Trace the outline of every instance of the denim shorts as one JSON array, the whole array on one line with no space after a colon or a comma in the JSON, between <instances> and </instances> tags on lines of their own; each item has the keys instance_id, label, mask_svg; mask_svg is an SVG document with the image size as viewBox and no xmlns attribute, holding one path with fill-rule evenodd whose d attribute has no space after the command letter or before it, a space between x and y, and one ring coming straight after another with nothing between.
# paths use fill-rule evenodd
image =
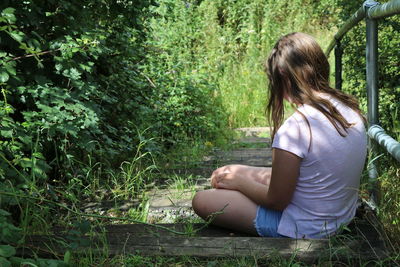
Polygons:
<instances>
[{"instance_id":1,"label":"denim shorts","mask_svg":"<svg viewBox=\"0 0 400 267\"><path fill-rule=\"evenodd\" d=\"M257 212L256 217L254 220L254 225L257 232L260 236L267 237L283 237L283 236L277 233L278 226L282 215L282 212L269 209L266 208L262 206L258 206L257 208Z\"/></svg>"}]
</instances>

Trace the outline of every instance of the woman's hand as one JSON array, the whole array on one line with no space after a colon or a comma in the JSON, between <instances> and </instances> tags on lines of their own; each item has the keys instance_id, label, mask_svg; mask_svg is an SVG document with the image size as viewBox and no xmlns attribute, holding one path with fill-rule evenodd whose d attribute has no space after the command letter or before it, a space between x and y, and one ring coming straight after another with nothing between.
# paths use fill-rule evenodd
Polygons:
<instances>
[{"instance_id":1,"label":"woman's hand","mask_svg":"<svg viewBox=\"0 0 400 267\"><path fill-rule=\"evenodd\" d=\"M239 190L241 184L245 178L244 176L245 172L246 166L242 165L229 165L218 168L212 173L211 180L211 184L213 188L222 189Z\"/></svg>"},{"instance_id":2,"label":"woman's hand","mask_svg":"<svg viewBox=\"0 0 400 267\"><path fill-rule=\"evenodd\" d=\"M302 158L290 152L283 150L274 148L272 151L273 156L272 169L272 174L270 168L241 165L229 165L216 169L211 176L211 186L218 189L227 189L239 191L244 195L256 203L275 210L284 210L290 202L294 193L299 175L301 162Z\"/></svg>"}]
</instances>

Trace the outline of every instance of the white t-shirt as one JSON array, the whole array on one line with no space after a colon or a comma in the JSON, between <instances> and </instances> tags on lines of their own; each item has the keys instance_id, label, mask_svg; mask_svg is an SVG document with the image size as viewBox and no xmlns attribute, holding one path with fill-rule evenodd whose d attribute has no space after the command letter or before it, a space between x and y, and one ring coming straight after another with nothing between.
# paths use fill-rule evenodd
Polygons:
<instances>
[{"instance_id":1,"label":"white t-shirt","mask_svg":"<svg viewBox=\"0 0 400 267\"><path fill-rule=\"evenodd\" d=\"M355 216L360 177L365 163L367 148L367 141L365 127L359 115L351 109L332 97L326 96L348 122L356 124L348 129L347 137L342 137L325 115L309 105L301 105L298 110L303 113L310 123L312 135L311 147L309 151L310 139L308 124L298 112L289 117L278 130L273 141L272 147L288 151L302 158L299 177L293 197L290 203L283 212L277 232L282 235L294 238L322 238L335 232L342 224L346 224Z\"/></svg>"}]
</instances>

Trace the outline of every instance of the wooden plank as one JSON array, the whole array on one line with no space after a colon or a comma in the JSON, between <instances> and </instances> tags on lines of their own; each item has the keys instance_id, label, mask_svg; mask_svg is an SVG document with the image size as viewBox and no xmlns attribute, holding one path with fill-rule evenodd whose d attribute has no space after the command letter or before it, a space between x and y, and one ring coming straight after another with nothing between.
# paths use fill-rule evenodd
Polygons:
<instances>
[{"instance_id":1,"label":"wooden plank","mask_svg":"<svg viewBox=\"0 0 400 267\"><path fill-rule=\"evenodd\" d=\"M331 259L347 260L352 259L382 259L388 256L380 231L378 222L373 214L364 214L363 219L357 219L348 227L353 230L348 234L342 234L328 239L318 240L252 237L245 234L214 226L209 226L204 228L204 224L164 224L155 226L140 224L110 225L99 228L94 228L89 235L82 237L82 240L87 240L90 245L89 247L81 247L76 251L80 253L107 254L111 256L126 254L177 256L212 257L254 256L261 257L275 255L286 257L296 256L299 260L311 262L323 257ZM31 255L35 254L47 257L53 255L62 256L66 252L68 241L65 237L68 229L56 228L53 235L32 235L27 237L25 245L27 249L18 249L18 255ZM176 231L190 233L187 229L198 230L194 236L184 236L175 234L165 228Z\"/></svg>"},{"instance_id":2,"label":"wooden plank","mask_svg":"<svg viewBox=\"0 0 400 267\"><path fill-rule=\"evenodd\" d=\"M275 253L285 257L292 255L294 253L298 253L302 258L307 257L312 254L316 256L315 252L321 252L318 245L322 244L323 248L326 243L322 241L300 241L277 239L268 239L256 237L239 237L235 238L223 237L218 238L212 237L194 237L184 238L162 237L158 239L159 244L158 249L150 252L145 250L138 251L135 242L132 243L128 241L124 253L132 254L137 253L144 255L157 255L180 256L184 255L200 257L220 257L251 256L266 256ZM120 254L119 248L111 245L110 250L111 253Z\"/></svg>"},{"instance_id":3,"label":"wooden plank","mask_svg":"<svg viewBox=\"0 0 400 267\"><path fill-rule=\"evenodd\" d=\"M248 234L219 227L212 225L208 225L206 228L204 223L182 224L171 224L157 224L153 225L139 224L122 224L106 225L102 227L95 227L92 231L98 232L102 232L110 234L110 235L129 234L137 236L177 236L176 234L163 228L183 233L187 233L187 236L193 235L207 237L220 237L249 236ZM62 227L54 227L53 231L56 235L61 236L68 232L69 229ZM159 229L159 226L164 227Z\"/></svg>"},{"instance_id":4,"label":"wooden plank","mask_svg":"<svg viewBox=\"0 0 400 267\"><path fill-rule=\"evenodd\" d=\"M312 261L324 256L332 258L333 257L340 259L360 258L367 259L380 259L386 256L385 252L380 248L362 246L358 240L350 240L334 241L326 239L322 240L317 240L278 238L247 237L239 236L206 237L162 236L146 235L145 231L142 236L132 232L121 232L109 231L111 232L98 233L91 237L87 236L81 238L89 241L90 247L81 247L75 252L84 254L89 252L93 254L102 254L107 253L110 257L125 254L179 256L212 257L221 257L252 256L263 257L273 255L279 255L283 257L291 257L295 255L299 260L308 261ZM19 255L28 255L37 254L41 256L63 255L67 249L66 244L69 242L62 236L36 235L27 237L25 246L29 249L17 251ZM122 231L123 227L114 227L113 230Z\"/></svg>"},{"instance_id":5,"label":"wooden plank","mask_svg":"<svg viewBox=\"0 0 400 267\"><path fill-rule=\"evenodd\" d=\"M288 256L294 253L298 254L302 258L308 258L312 255L318 254L322 251L327 248L327 240L300 240L281 238L269 239L258 237L176 237L170 236L152 237L144 236L142 237L126 234L124 235L107 235L107 238L98 237L90 239L89 237L85 237L91 241L91 246L87 248L81 248L80 252L84 253L90 250L92 254L107 252L109 256L125 254L156 255L181 256L185 255L199 257L265 256L274 253L284 256ZM52 236L30 236L27 240L26 245L31 249L29 250L42 256L45 251L47 256L51 251L57 255L63 255L66 250L59 238Z\"/></svg>"},{"instance_id":6,"label":"wooden plank","mask_svg":"<svg viewBox=\"0 0 400 267\"><path fill-rule=\"evenodd\" d=\"M333 247L329 240L300 240L285 238L238 237L175 237L171 236L163 237L140 237L127 234L128 235L116 235L104 237L91 238L91 246L86 248L81 248L76 252L84 254L87 253L104 255L105 252L111 257L118 255L172 256L216 257L235 257L242 256L265 257L273 255L278 255L286 258L295 256L298 259L304 261L314 261L321 257L326 257L340 259L356 259L361 258L365 260L383 258L384 256L382 251L374 250L373 252L370 250L361 251L357 249L357 243L350 246L345 245ZM29 252L44 256L49 256L49 251L57 255L63 255L66 250L59 242L53 240L54 237L46 236L35 236L30 241L30 248L36 248L36 250L32 249Z\"/></svg>"}]
</instances>

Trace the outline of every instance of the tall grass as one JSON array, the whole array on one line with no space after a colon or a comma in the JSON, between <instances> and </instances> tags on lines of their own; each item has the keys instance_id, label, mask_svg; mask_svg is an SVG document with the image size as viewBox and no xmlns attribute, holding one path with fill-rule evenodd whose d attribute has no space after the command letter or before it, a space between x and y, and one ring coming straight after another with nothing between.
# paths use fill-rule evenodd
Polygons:
<instances>
[{"instance_id":1,"label":"tall grass","mask_svg":"<svg viewBox=\"0 0 400 267\"><path fill-rule=\"evenodd\" d=\"M301 31L314 35L324 49L327 45L333 33L327 28L336 20L335 16L328 16L334 13L335 7L329 0L316 2L312 1L264 1L260 0L252 1L248 0L240 1L224 1L206 0L193 12L202 18L202 26L198 27L198 35L203 38L199 43L197 50L202 59L196 67L208 73L213 76L218 87L215 95L221 102L224 109L228 115L228 124L231 128L251 126L263 126L267 124L264 112L268 96L266 76L264 70L264 62L270 50L279 37L290 32ZM319 14L320 10L324 10L324 15Z\"/></svg>"},{"instance_id":2,"label":"tall grass","mask_svg":"<svg viewBox=\"0 0 400 267\"><path fill-rule=\"evenodd\" d=\"M151 153L149 152L143 152L143 148L146 144L146 140L142 140L139 144L136 150L134 157L129 161L125 161L121 164L119 173L110 175L111 179L110 180L111 189L115 198L131 199L136 197L142 192L145 187L146 183L152 183L151 172L157 168Z\"/></svg>"}]
</instances>

